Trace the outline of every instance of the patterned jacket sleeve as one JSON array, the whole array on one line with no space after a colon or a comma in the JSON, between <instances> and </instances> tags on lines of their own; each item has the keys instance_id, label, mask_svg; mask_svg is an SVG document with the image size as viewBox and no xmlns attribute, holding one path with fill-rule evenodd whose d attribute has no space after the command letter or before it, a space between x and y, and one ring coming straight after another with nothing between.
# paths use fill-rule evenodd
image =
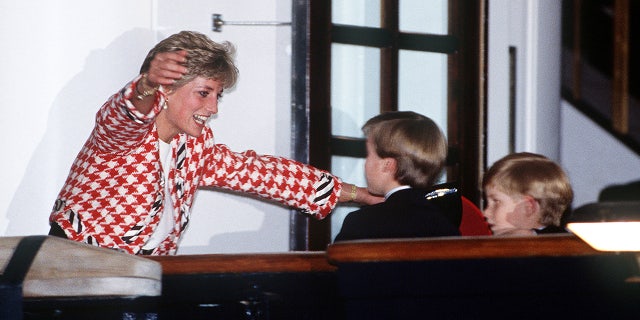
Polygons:
<instances>
[{"instance_id":1,"label":"patterned jacket sleeve","mask_svg":"<svg viewBox=\"0 0 640 320\"><path fill-rule=\"evenodd\" d=\"M162 94L157 94L154 103L154 108L147 114L143 114L138 111L130 100L134 97L136 84L142 76L138 76L121 90L109 98L96 114L96 125L88 142L95 149L103 153L126 153L141 144L145 136L153 125L156 116L165 100Z\"/></svg>"},{"instance_id":2,"label":"patterned jacket sleeve","mask_svg":"<svg viewBox=\"0 0 640 320\"><path fill-rule=\"evenodd\" d=\"M322 219L328 215L337 204L342 187L340 179L323 170L288 159L280 157L264 155L259 155L254 151L250 150L240 153L232 152L227 146L220 144L215 144L206 165L205 174L202 180L203 185L220 187L231 190L248 192L265 198L274 200L297 209L318 219Z\"/></svg>"}]
</instances>

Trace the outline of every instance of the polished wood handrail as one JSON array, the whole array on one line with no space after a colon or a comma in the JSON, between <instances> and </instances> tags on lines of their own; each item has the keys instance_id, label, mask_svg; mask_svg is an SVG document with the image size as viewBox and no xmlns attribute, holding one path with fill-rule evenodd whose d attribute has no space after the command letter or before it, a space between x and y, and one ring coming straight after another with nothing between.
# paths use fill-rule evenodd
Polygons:
<instances>
[{"instance_id":1,"label":"polished wood handrail","mask_svg":"<svg viewBox=\"0 0 640 320\"><path fill-rule=\"evenodd\" d=\"M158 262L162 265L163 275L182 274L229 273L277 272L316 272L335 271L335 267L329 264L324 251L318 251L314 252L297 252L275 253L245 254L213 254L191 255L161 256L151 256L149 258Z\"/></svg>"},{"instance_id":2,"label":"polished wood handrail","mask_svg":"<svg viewBox=\"0 0 640 320\"><path fill-rule=\"evenodd\" d=\"M271 253L245 254L216 254L161 256L148 257L162 265L164 275L181 274L244 273L311 272L334 272L341 263L365 262L439 260L539 257L559 257L615 254L595 250L574 235L563 234L561 235L542 235L530 237L498 237L488 236L369 240L339 242L330 245L326 251Z\"/></svg>"},{"instance_id":3,"label":"polished wood handrail","mask_svg":"<svg viewBox=\"0 0 640 320\"><path fill-rule=\"evenodd\" d=\"M556 256L577 256L607 254L593 249L574 235L541 235L532 237L495 237L489 236L467 237L456 237L421 239L373 240L352 241L340 242L330 245L327 250L328 259L331 264L338 265L342 263L361 262L406 261L457 259L509 258Z\"/></svg>"}]
</instances>

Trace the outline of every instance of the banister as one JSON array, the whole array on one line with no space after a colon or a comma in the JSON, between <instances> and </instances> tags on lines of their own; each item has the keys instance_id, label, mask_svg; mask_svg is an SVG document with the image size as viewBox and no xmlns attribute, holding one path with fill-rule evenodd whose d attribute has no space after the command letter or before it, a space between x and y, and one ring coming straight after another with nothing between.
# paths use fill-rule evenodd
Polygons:
<instances>
[{"instance_id":1,"label":"banister","mask_svg":"<svg viewBox=\"0 0 640 320\"><path fill-rule=\"evenodd\" d=\"M541 257L598 255L606 254L593 249L574 235L540 235L529 237L494 237L490 236L433 238L427 239L381 240L373 240L342 242L330 245L327 250L328 259L332 265L349 262L413 261L424 260L504 258Z\"/></svg>"}]
</instances>

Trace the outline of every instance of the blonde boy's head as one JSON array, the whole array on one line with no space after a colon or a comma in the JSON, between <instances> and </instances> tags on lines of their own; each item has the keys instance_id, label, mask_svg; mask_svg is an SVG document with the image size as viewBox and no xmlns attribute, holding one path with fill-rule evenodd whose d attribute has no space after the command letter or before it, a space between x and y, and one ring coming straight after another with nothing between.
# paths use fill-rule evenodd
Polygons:
<instances>
[{"instance_id":1,"label":"blonde boy's head","mask_svg":"<svg viewBox=\"0 0 640 320\"><path fill-rule=\"evenodd\" d=\"M523 152L508 155L494 163L492 167L485 173L482 184L484 189L491 186L503 192L511 197L524 196L530 196L538 202L540 210L540 224L547 226L550 225L559 226L563 214L573 200L573 192L568 178L564 171L553 161L541 155L532 153Z\"/></svg>"},{"instance_id":2,"label":"blonde boy's head","mask_svg":"<svg viewBox=\"0 0 640 320\"><path fill-rule=\"evenodd\" d=\"M441 177L447 154L447 142L444 134L433 120L423 115L409 111L398 111L385 113L372 118L363 126L363 132L372 143L377 155L383 158L394 158L397 163L395 178L400 184L420 188L425 188L431 186Z\"/></svg>"}]
</instances>

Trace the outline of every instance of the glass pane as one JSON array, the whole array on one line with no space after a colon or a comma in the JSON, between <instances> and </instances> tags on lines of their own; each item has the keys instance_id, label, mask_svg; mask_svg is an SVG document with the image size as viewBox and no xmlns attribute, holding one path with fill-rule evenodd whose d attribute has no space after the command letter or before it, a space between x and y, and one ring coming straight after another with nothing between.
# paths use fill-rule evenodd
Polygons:
<instances>
[{"instance_id":1,"label":"glass pane","mask_svg":"<svg viewBox=\"0 0 640 320\"><path fill-rule=\"evenodd\" d=\"M360 0L351 0L347 1L341 0L336 1L332 1L332 22L335 24L340 24L360 26L380 28L380 1Z\"/></svg>"},{"instance_id":2,"label":"glass pane","mask_svg":"<svg viewBox=\"0 0 640 320\"><path fill-rule=\"evenodd\" d=\"M363 137L361 129L366 120L379 113L380 95L379 85L380 81L380 49L339 44L332 44L331 84L332 128L332 135L338 135L354 137Z\"/></svg>"},{"instance_id":3,"label":"glass pane","mask_svg":"<svg viewBox=\"0 0 640 320\"><path fill-rule=\"evenodd\" d=\"M345 181L361 186L366 186L366 182L364 170L364 165L365 159L361 158L353 158L349 157L333 156L331 167L333 173ZM351 206L341 205L334 210L330 216L331 218L331 239L333 240L341 228L343 221L347 214L358 209L358 206Z\"/></svg>"},{"instance_id":4,"label":"glass pane","mask_svg":"<svg viewBox=\"0 0 640 320\"><path fill-rule=\"evenodd\" d=\"M445 134L447 133L447 54L401 50L399 54L399 110L411 110L425 115L431 118L438 124Z\"/></svg>"},{"instance_id":5,"label":"glass pane","mask_svg":"<svg viewBox=\"0 0 640 320\"><path fill-rule=\"evenodd\" d=\"M410 32L436 34L448 34L448 0L401 0L399 10L400 14L399 25L400 30L404 32Z\"/></svg>"}]
</instances>

